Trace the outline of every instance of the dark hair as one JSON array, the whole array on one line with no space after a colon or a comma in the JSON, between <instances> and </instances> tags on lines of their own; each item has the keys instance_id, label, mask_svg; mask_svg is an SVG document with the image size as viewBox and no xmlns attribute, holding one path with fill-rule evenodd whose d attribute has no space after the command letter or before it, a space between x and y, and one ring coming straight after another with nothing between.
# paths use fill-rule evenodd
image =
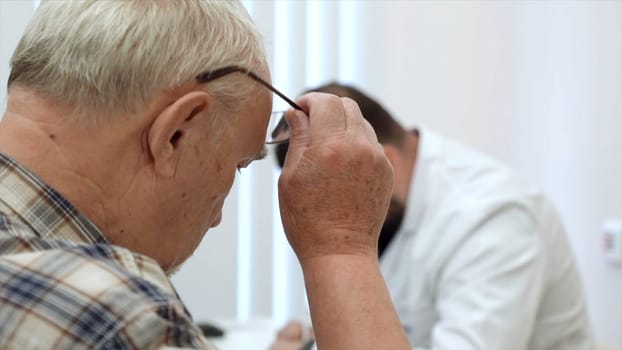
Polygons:
<instances>
[{"instance_id":1,"label":"dark hair","mask_svg":"<svg viewBox=\"0 0 622 350\"><path fill-rule=\"evenodd\" d=\"M340 84L336 82L331 83L307 90L305 93L312 92L321 92L333 94L342 97L347 97L352 99L358 104L364 118L368 121L375 131L379 142L382 144L390 144L400 148L405 137L406 131L388 112L384 107L374 100L358 89L351 86ZM288 144L284 143L277 146L275 151L279 165L283 166L285 158L287 152Z\"/></svg>"}]
</instances>

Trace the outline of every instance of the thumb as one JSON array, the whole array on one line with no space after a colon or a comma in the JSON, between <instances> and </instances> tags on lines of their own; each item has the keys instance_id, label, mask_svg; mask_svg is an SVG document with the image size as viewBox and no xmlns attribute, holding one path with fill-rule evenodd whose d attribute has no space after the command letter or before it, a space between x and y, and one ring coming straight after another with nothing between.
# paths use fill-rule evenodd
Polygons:
<instances>
[{"instance_id":1,"label":"thumb","mask_svg":"<svg viewBox=\"0 0 622 350\"><path fill-rule=\"evenodd\" d=\"M286 120L291 130L287 153L284 164L284 168L289 163L295 164L302 155L303 152L308 141L309 121L309 117L304 112L297 110L289 110L285 116Z\"/></svg>"}]
</instances>

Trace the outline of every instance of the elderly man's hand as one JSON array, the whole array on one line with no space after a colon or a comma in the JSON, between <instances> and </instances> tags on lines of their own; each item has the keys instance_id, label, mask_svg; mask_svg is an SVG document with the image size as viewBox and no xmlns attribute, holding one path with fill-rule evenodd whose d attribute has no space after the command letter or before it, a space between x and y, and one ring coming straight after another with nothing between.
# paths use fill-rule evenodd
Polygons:
<instances>
[{"instance_id":1,"label":"elderly man's hand","mask_svg":"<svg viewBox=\"0 0 622 350\"><path fill-rule=\"evenodd\" d=\"M302 264L309 259L330 255L355 255L376 256L379 231L386 213L392 188L392 168L370 125L364 120L356 103L349 99L321 93L310 93L300 98L298 102L308 114L298 111L290 111L287 117L292 131L288 152L279 182L279 196L282 221L289 241Z\"/></svg>"},{"instance_id":2,"label":"elderly man's hand","mask_svg":"<svg viewBox=\"0 0 622 350\"><path fill-rule=\"evenodd\" d=\"M392 304L378 266L377 251L378 235L387 210L392 188L392 168L370 125L364 120L358 107L352 100L319 93L310 93L299 99L299 104L307 113L292 111L287 115L292 132L288 151L279 183L279 194L281 215L287 237L302 266L317 347L321 349L410 349L410 345Z\"/></svg>"}]
</instances>

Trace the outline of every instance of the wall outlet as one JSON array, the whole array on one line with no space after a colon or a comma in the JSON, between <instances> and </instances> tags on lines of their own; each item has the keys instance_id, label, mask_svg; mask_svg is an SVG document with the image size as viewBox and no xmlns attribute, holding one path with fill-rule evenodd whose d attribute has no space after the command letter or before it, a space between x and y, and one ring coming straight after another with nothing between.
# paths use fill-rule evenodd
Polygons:
<instances>
[{"instance_id":1,"label":"wall outlet","mask_svg":"<svg viewBox=\"0 0 622 350\"><path fill-rule=\"evenodd\" d=\"M604 257L607 261L617 265L622 265L622 220L613 220L608 220L603 223L602 232L602 244Z\"/></svg>"}]
</instances>

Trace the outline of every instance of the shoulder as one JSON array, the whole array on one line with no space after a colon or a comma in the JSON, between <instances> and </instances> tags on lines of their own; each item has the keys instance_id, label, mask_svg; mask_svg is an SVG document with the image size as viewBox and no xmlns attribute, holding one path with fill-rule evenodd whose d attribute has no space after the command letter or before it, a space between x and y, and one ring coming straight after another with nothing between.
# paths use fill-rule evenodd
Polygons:
<instances>
[{"instance_id":1,"label":"shoulder","mask_svg":"<svg viewBox=\"0 0 622 350\"><path fill-rule=\"evenodd\" d=\"M417 161L416 177L414 181L414 193L425 192L425 196L421 199L426 207L425 211L428 217L441 219L446 222L462 222L466 219L478 220L501 216L516 217L519 212L534 219L533 214L539 211L546 200L540 190L526 182L509 167L488 156L452 140L446 139L432 132L425 130L422 135L422 144L421 155Z\"/></svg>"},{"instance_id":2,"label":"shoulder","mask_svg":"<svg viewBox=\"0 0 622 350\"><path fill-rule=\"evenodd\" d=\"M125 250L105 245L72 245L45 250L5 255L0 258L0 318L5 320L0 336L0 343L29 344L36 342L49 348L72 348L78 346L93 348L109 347L114 348L149 348L158 345L190 345L204 341L198 328L194 325L190 316L170 285L158 283L160 276L147 276L127 268L129 258L129 265L149 264ZM35 339L31 339L33 333L39 334Z\"/></svg>"},{"instance_id":3,"label":"shoulder","mask_svg":"<svg viewBox=\"0 0 622 350\"><path fill-rule=\"evenodd\" d=\"M417 163L417 171L414 192L420 191L417 204L423 208L417 231L417 244L423 255L437 260L440 267L449 259L461 251L472 250L469 244L501 254L504 250L514 251L520 246L517 242L536 250L540 249L539 242L547 232L543 232L543 221L558 219L546 210L550 206L541 191L527 184L510 169L497 161L467 147L433 134L423 133L423 150L429 146Z\"/></svg>"}]
</instances>

